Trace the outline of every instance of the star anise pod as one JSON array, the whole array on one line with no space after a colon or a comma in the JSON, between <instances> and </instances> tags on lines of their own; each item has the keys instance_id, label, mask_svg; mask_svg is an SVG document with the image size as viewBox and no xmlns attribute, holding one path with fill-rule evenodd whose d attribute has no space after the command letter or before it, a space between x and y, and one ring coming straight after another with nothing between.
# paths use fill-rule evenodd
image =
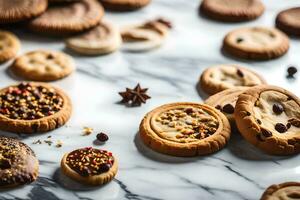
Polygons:
<instances>
[{"instance_id":1,"label":"star anise pod","mask_svg":"<svg viewBox=\"0 0 300 200\"><path fill-rule=\"evenodd\" d=\"M137 85L134 89L126 88L126 91L122 92L119 92L120 96L124 99L121 100L121 103L123 103L127 104L131 106L139 106L143 103L146 103L146 100L152 98L146 94L148 88L141 88L140 84L137 84Z\"/></svg>"}]
</instances>

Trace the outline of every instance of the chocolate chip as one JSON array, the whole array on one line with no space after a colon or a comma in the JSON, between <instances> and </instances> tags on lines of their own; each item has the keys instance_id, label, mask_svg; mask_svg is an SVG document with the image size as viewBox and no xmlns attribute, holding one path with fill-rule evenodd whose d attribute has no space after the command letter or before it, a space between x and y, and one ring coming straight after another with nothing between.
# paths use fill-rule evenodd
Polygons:
<instances>
[{"instance_id":1,"label":"chocolate chip","mask_svg":"<svg viewBox=\"0 0 300 200\"><path fill-rule=\"evenodd\" d=\"M290 68L289 66L287 70L288 74L288 78L294 78L294 76L297 72L298 71L296 67L292 66L290 66Z\"/></svg>"},{"instance_id":2,"label":"chocolate chip","mask_svg":"<svg viewBox=\"0 0 300 200\"><path fill-rule=\"evenodd\" d=\"M27 84L25 83L20 83L18 86L18 88L22 90L27 88Z\"/></svg>"},{"instance_id":3,"label":"chocolate chip","mask_svg":"<svg viewBox=\"0 0 300 200\"><path fill-rule=\"evenodd\" d=\"M100 172L105 172L109 171L109 170L111 166L109 164L105 163L104 163L100 165L99 168Z\"/></svg>"},{"instance_id":4,"label":"chocolate chip","mask_svg":"<svg viewBox=\"0 0 300 200\"><path fill-rule=\"evenodd\" d=\"M251 113L247 111L246 110L246 115L249 116L251 115Z\"/></svg>"},{"instance_id":5,"label":"chocolate chip","mask_svg":"<svg viewBox=\"0 0 300 200\"><path fill-rule=\"evenodd\" d=\"M272 132L264 128L261 128L261 132L263 135L263 136L267 137L271 137L272 136Z\"/></svg>"},{"instance_id":6,"label":"chocolate chip","mask_svg":"<svg viewBox=\"0 0 300 200\"><path fill-rule=\"evenodd\" d=\"M47 57L47 59L53 59L55 57L51 54L50 53Z\"/></svg>"},{"instance_id":7,"label":"chocolate chip","mask_svg":"<svg viewBox=\"0 0 300 200\"><path fill-rule=\"evenodd\" d=\"M291 126L291 123L288 122L286 125L286 126L288 130Z\"/></svg>"},{"instance_id":8,"label":"chocolate chip","mask_svg":"<svg viewBox=\"0 0 300 200\"><path fill-rule=\"evenodd\" d=\"M276 103L272 105L274 106L272 108L274 113L278 115L282 113L284 110L283 106L280 104Z\"/></svg>"},{"instance_id":9,"label":"chocolate chip","mask_svg":"<svg viewBox=\"0 0 300 200\"><path fill-rule=\"evenodd\" d=\"M244 39L242 38L237 38L236 41L238 43L240 43L244 41Z\"/></svg>"},{"instance_id":10,"label":"chocolate chip","mask_svg":"<svg viewBox=\"0 0 300 200\"><path fill-rule=\"evenodd\" d=\"M279 132L279 133L283 133L287 131L287 127L283 124L281 123L277 123L275 126L275 130Z\"/></svg>"},{"instance_id":11,"label":"chocolate chip","mask_svg":"<svg viewBox=\"0 0 300 200\"><path fill-rule=\"evenodd\" d=\"M289 123L294 126L298 128L300 128L300 120L299 120L295 118L292 118L288 120Z\"/></svg>"},{"instance_id":12,"label":"chocolate chip","mask_svg":"<svg viewBox=\"0 0 300 200\"><path fill-rule=\"evenodd\" d=\"M107 135L107 134L100 132L102 133L98 133L96 137L97 137L97 141L98 140L101 142L106 142L109 138Z\"/></svg>"},{"instance_id":13,"label":"chocolate chip","mask_svg":"<svg viewBox=\"0 0 300 200\"><path fill-rule=\"evenodd\" d=\"M262 123L260 119L257 119L257 122L260 126Z\"/></svg>"},{"instance_id":14,"label":"chocolate chip","mask_svg":"<svg viewBox=\"0 0 300 200\"><path fill-rule=\"evenodd\" d=\"M10 160L6 159L1 159L0 162L0 168L3 169L7 169L11 167L11 165Z\"/></svg>"},{"instance_id":15,"label":"chocolate chip","mask_svg":"<svg viewBox=\"0 0 300 200\"><path fill-rule=\"evenodd\" d=\"M234 108L231 104L227 104L223 106L222 111L228 114L230 114L234 113Z\"/></svg>"},{"instance_id":16,"label":"chocolate chip","mask_svg":"<svg viewBox=\"0 0 300 200\"><path fill-rule=\"evenodd\" d=\"M237 69L237 75L242 78L243 76L244 78L244 73L239 69Z\"/></svg>"},{"instance_id":17,"label":"chocolate chip","mask_svg":"<svg viewBox=\"0 0 300 200\"><path fill-rule=\"evenodd\" d=\"M222 110L222 109L221 105L218 105L214 107L217 109L220 110Z\"/></svg>"},{"instance_id":18,"label":"chocolate chip","mask_svg":"<svg viewBox=\"0 0 300 200\"><path fill-rule=\"evenodd\" d=\"M193 113L193 108L186 108L185 111L188 115L189 114Z\"/></svg>"}]
</instances>

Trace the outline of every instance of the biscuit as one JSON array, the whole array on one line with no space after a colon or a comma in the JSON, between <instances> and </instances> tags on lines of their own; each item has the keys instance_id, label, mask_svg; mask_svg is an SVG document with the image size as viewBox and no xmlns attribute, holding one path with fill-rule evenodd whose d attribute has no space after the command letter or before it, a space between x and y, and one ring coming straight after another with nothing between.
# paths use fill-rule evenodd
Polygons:
<instances>
[{"instance_id":1,"label":"biscuit","mask_svg":"<svg viewBox=\"0 0 300 200\"><path fill-rule=\"evenodd\" d=\"M1 31L0 29L0 63L6 62L16 56L18 51L19 51L21 45L19 40L13 33L6 31Z\"/></svg>"},{"instance_id":2,"label":"biscuit","mask_svg":"<svg viewBox=\"0 0 300 200\"><path fill-rule=\"evenodd\" d=\"M38 51L33 51L25 54L17 58L11 66L11 69L13 73L28 80L35 81L52 81L57 80L63 78L67 76L73 72L75 68L75 64L73 58L68 55L61 52L53 51L40 50Z\"/></svg>"},{"instance_id":3,"label":"biscuit","mask_svg":"<svg viewBox=\"0 0 300 200\"><path fill-rule=\"evenodd\" d=\"M100 0L100 1L105 8L106 9L114 11L131 11L139 9L146 6L147 5L152 1L150 0Z\"/></svg>"},{"instance_id":4,"label":"biscuit","mask_svg":"<svg viewBox=\"0 0 300 200\"><path fill-rule=\"evenodd\" d=\"M0 130L18 133L27 133L27 134L39 132L46 132L57 128L65 124L70 117L72 109L71 102L68 96L63 91L48 84L36 82L25 83L25 82L17 85L13 85L0 90Z\"/></svg>"},{"instance_id":5,"label":"biscuit","mask_svg":"<svg viewBox=\"0 0 300 200\"><path fill-rule=\"evenodd\" d=\"M33 182L37 179L39 172L39 163L32 149L25 144L16 139L11 138L2 136L0 136L0 177L1 175L0 184L0 189L7 188L11 188L26 184Z\"/></svg>"},{"instance_id":6,"label":"biscuit","mask_svg":"<svg viewBox=\"0 0 300 200\"><path fill-rule=\"evenodd\" d=\"M292 200L299 199L300 197L300 183L298 182L286 182L284 183L271 185L271 186L267 188L260 199L261 200Z\"/></svg>"},{"instance_id":7,"label":"biscuit","mask_svg":"<svg viewBox=\"0 0 300 200\"><path fill-rule=\"evenodd\" d=\"M292 8L285 10L284 10L277 15L276 20L276 27L289 35L300 36L300 7L294 7L296 8Z\"/></svg>"},{"instance_id":8,"label":"biscuit","mask_svg":"<svg viewBox=\"0 0 300 200\"><path fill-rule=\"evenodd\" d=\"M96 55L107 54L115 51L120 47L122 39L121 38L120 33L117 27L114 25L108 22L101 22L99 25L92 29L82 34L70 38L66 40L66 46L76 52L85 55Z\"/></svg>"},{"instance_id":9,"label":"biscuit","mask_svg":"<svg viewBox=\"0 0 300 200\"><path fill-rule=\"evenodd\" d=\"M262 85L260 86L256 86L251 88L240 95L236 103L234 117L239 131L247 141L267 153L275 155L288 155L300 153L300 99L289 91L275 86Z\"/></svg>"},{"instance_id":10,"label":"biscuit","mask_svg":"<svg viewBox=\"0 0 300 200\"><path fill-rule=\"evenodd\" d=\"M223 44L223 50L227 53L231 55L239 58L255 60L264 60L273 59L284 55L288 51L289 47L289 40L287 36L282 32L277 29L273 28L259 27L250 27L246 28L240 28L232 31L227 34L224 39Z\"/></svg>"},{"instance_id":11,"label":"biscuit","mask_svg":"<svg viewBox=\"0 0 300 200\"><path fill-rule=\"evenodd\" d=\"M200 7L200 12L206 16L210 18L218 21L229 22L239 22L252 20L257 18L263 14L264 10L264 6L260 0L203 0Z\"/></svg>"},{"instance_id":12,"label":"biscuit","mask_svg":"<svg viewBox=\"0 0 300 200\"><path fill-rule=\"evenodd\" d=\"M116 158L112 154L112 153L105 150L96 149L91 147L84 148L78 149L64 155L61 161L61 169L64 174L72 179L84 184L97 186L98 185L102 185L109 182L114 178L117 173L118 169L118 163Z\"/></svg>"},{"instance_id":13,"label":"biscuit","mask_svg":"<svg viewBox=\"0 0 300 200\"><path fill-rule=\"evenodd\" d=\"M46 10L48 5L48 1L46 0L12 0L14 1L8 0L0 0L0 11L1 9L0 16L0 24L3 23L8 23L17 22L35 17L41 14Z\"/></svg>"},{"instance_id":14,"label":"biscuit","mask_svg":"<svg viewBox=\"0 0 300 200\"><path fill-rule=\"evenodd\" d=\"M236 65L216 65L218 66L214 66L210 67L203 71L200 78L200 85L203 91L207 92L206 93L211 95L217 93L226 89L235 88L235 87L244 86L248 87L263 84L267 83L266 82L260 75L253 71L247 68Z\"/></svg>"},{"instance_id":15,"label":"biscuit","mask_svg":"<svg viewBox=\"0 0 300 200\"><path fill-rule=\"evenodd\" d=\"M79 1L65 4L57 4L49 7L46 12L29 22L29 28L34 31L38 32L42 32L48 34L60 35L63 34L70 34L79 32L87 30L95 26L99 23L103 16L104 12L103 8L99 2L95 0L83 0Z\"/></svg>"},{"instance_id":16,"label":"biscuit","mask_svg":"<svg viewBox=\"0 0 300 200\"><path fill-rule=\"evenodd\" d=\"M145 145L158 152L169 155L187 157L191 156L206 155L218 151L223 148L230 138L231 130L229 122L226 117L226 116L216 109L208 105L195 103L182 102L178 103L172 103L161 106L153 110L146 115L141 122L139 132L141 138Z\"/></svg>"}]
</instances>

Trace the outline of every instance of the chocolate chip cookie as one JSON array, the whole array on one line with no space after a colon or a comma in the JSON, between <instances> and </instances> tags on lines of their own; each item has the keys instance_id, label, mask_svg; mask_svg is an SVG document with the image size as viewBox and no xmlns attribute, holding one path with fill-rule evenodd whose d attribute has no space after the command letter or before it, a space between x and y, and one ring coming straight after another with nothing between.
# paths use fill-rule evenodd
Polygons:
<instances>
[{"instance_id":1,"label":"chocolate chip cookie","mask_svg":"<svg viewBox=\"0 0 300 200\"><path fill-rule=\"evenodd\" d=\"M278 28L289 35L300 36L300 7L294 7L296 8L292 8L285 10L282 11L277 15L276 20L276 27Z\"/></svg>"},{"instance_id":2,"label":"chocolate chip cookie","mask_svg":"<svg viewBox=\"0 0 300 200\"><path fill-rule=\"evenodd\" d=\"M0 63L2 63L11 59L16 56L16 55L19 50L21 45L19 39L13 33L6 31L1 31L0 29Z\"/></svg>"},{"instance_id":3,"label":"chocolate chip cookie","mask_svg":"<svg viewBox=\"0 0 300 200\"><path fill-rule=\"evenodd\" d=\"M284 182L286 183L276 184L272 185L266 189L266 190L263 194L260 200L295 200L300 198L300 183L298 182Z\"/></svg>"},{"instance_id":4,"label":"chocolate chip cookie","mask_svg":"<svg viewBox=\"0 0 300 200\"><path fill-rule=\"evenodd\" d=\"M289 91L275 86L263 85L253 87L241 94L238 99L235 108L235 113L234 113L237 126L240 132L244 137L248 141L260 149L270 154L279 155L288 155L300 153L300 99Z\"/></svg>"},{"instance_id":5,"label":"chocolate chip cookie","mask_svg":"<svg viewBox=\"0 0 300 200\"><path fill-rule=\"evenodd\" d=\"M203 90L207 93L210 94L214 94L224 90L227 89L238 87L240 86L247 87L258 85L265 84L266 82L260 75L253 71L247 68L235 65L216 65L218 66L214 66L210 67L203 71L200 78L200 85Z\"/></svg>"},{"instance_id":6,"label":"chocolate chip cookie","mask_svg":"<svg viewBox=\"0 0 300 200\"><path fill-rule=\"evenodd\" d=\"M264 60L273 59L284 55L288 51L289 47L289 39L284 33L279 30L274 28L260 27L250 27L246 28L239 28L228 33L225 37L223 43L223 50L227 53L233 56L245 59L258 60Z\"/></svg>"},{"instance_id":7,"label":"chocolate chip cookie","mask_svg":"<svg viewBox=\"0 0 300 200\"><path fill-rule=\"evenodd\" d=\"M144 7L150 3L152 1L150 0L100 0L100 1L105 8L106 9L114 11L131 11L139 9Z\"/></svg>"},{"instance_id":8,"label":"chocolate chip cookie","mask_svg":"<svg viewBox=\"0 0 300 200\"><path fill-rule=\"evenodd\" d=\"M148 113L143 119L140 125L140 131L139 129L140 136L145 145L158 152L169 155L186 157L191 156L206 155L218 151L223 148L230 138L231 130L229 122L226 117L226 116L213 107L203 104L181 102L183 103L173 103L164 105L157 108Z\"/></svg>"}]
</instances>

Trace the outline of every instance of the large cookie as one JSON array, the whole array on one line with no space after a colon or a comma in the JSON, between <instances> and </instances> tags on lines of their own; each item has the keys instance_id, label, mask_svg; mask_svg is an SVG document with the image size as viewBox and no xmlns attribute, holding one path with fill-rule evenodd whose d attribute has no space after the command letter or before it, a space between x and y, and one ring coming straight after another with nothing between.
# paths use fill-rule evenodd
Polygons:
<instances>
[{"instance_id":1,"label":"large cookie","mask_svg":"<svg viewBox=\"0 0 300 200\"><path fill-rule=\"evenodd\" d=\"M235 113L234 113L237 126L240 132L244 137L248 141L262 150L270 154L281 155L288 155L295 154L300 152L300 99L290 92L278 87L266 85L252 87L239 96L239 97L235 107Z\"/></svg>"},{"instance_id":2,"label":"large cookie","mask_svg":"<svg viewBox=\"0 0 300 200\"><path fill-rule=\"evenodd\" d=\"M1 31L0 29L0 63L7 61L15 57L20 48L20 42L18 38L12 33L7 31Z\"/></svg>"},{"instance_id":3,"label":"large cookie","mask_svg":"<svg viewBox=\"0 0 300 200\"><path fill-rule=\"evenodd\" d=\"M147 5L152 1L150 0L100 0L100 1L105 8L106 9L116 11L131 11L139 9L146 6Z\"/></svg>"},{"instance_id":4,"label":"large cookie","mask_svg":"<svg viewBox=\"0 0 300 200\"><path fill-rule=\"evenodd\" d=\"M292 8L285 10L284 10L277 15L276 20L276 24L277 28L290 35L300 36L300 7L294 7L296 8Z\"/></svg>"},{"instance_id":5,"label":"large cookie","mask_svg":"<svg viewBox=\"0 0 300 200\"><path fill-rule=\"evenodd\" d=\"M266 190L263 194L260 200L295 200L300 199L300 183L298 182L284 182L286 183L276 184L272 185L266 189Z\"/></svg>"},{"instance_id":6,"label":"large cookie","mask_svg":"<svg viewBox=\"0 0 300 200\"><path fill-rule=\"evenodd\" d=\"M173 103L164 105L157 108L148 113L143 119L140 125L140 136L145 145L158 152L169 155L186 157L210 154L223 148L230 138L231 130L230 125L226 117L216 109L210 106L204 104L188 103L182 102L184 103Z\"/></svg>"}]
</instances>

